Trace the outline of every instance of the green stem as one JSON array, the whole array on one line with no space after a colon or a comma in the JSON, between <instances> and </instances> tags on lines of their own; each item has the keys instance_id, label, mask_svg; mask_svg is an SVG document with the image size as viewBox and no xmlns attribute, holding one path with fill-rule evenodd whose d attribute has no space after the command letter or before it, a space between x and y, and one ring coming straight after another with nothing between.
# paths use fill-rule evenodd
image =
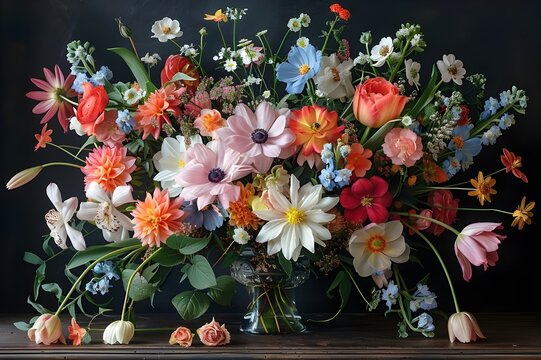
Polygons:
<instances>
[{"instance_id":1,"label":"green stem","mask_svg":"<svg viewBox=\"0 0 541 360\"><path fill-rule=\"evenodd\" d=\"M50 162L52 163L47 163L42 165L43 168L51 166L67 166L77 168L82 168L82 166L70 163L62 162Z\"/></svg>"},{"instance_id":2,"label":"green stem","mask_svg":"<svg viewBox=\"0 0 541 360\"><path fill-rule=\"evenodd\" d=\"M58 97L67 102L71 104L71 105L78 106L78 103L68 98L63 95L57 95Z\"/></svg>"},{"instance_id":3,"label":"green stem","mask_svg":"<svg viewBox=\"0 0 541 360\"><path fill-rule=\"evenodd\" d=\"M288 30L282 39L282 40L277 51L275 53L276 57L278 57L281 50L287 37L290 32L290 30ZM274 62L278 59L274 58L276 59L273 59L273 63Z\"/></svg>"},{"instance_id":4,"label":"green stem","mask_svg":"<svg viewBox=\"0 0 541 360\"><path fill-rule=\"evenodd\" d=\"M502 168L487 175L484 177L493 176L497 174L506 170L506 168ZM466 181L454 184L448 185L451 186L458 186L466 184L470 184L471 183L470 180L468 180Z\"/></svg>"},{"instance_id":5,"label":"green stem","mask_svg":"<svg viewBox=\"0 0 541 360\"><path fill-rule=\"evenodd\" d=\"M513 215L513 212L511 212L499 209L491 208L464 208L460 207L456 209L458 210L473 211L492 211L508 215Z\"/></svg>"},{"instance_id":6,"label":"green stem","mask_svg":"<svg viewBox=\"0 0 541 360\"><path fill-rule=\"evenodd\" d=\"M388 81L392 83L392 82L403 62L406 55L406 53L410 44L410 39L408 39L406 43L402 52L401 51L401 56L395 67L394 67L390 77L389 77Z\"/></svg>"},{"instance_id":7,"label":"green stem","mask_svg":"<svg viewBox=\"0 0 541 360\"><path fill-rule=\"evenodd\" d=\"M454 228L449 225L445 223L430 217L423 216L418 214L414 214L405 212L390 212L390 214L398 215L403 216L409 216L418 218L423 219L429 221L446 229L452 232L458 236L460 236L460 232Z\"/></svg>"},{"instance_id":8,"label":"green stem","mask_svg":"<svg viewBox=\"0 0 541 360\"><path fill-rule=\"evenodd\" d=\"M475 190L472 188L452 187L442 187L432 186L430 187L426 187L422 188L422 190L426 189L433 190L437 190L441 189L448 190L453 190L468 191Z\"/></svg>"},{"instance_id":9,"label":"green stem","mask_svg":"<svg viewBox=\"0 0 541 360\"><path fill-rule=\"evenodd\" d=\"M290 329L292 332L293 330L293 328L287 318L280 304L280 301L278 297L278 293L277 292L281 289L278 287L274 289L274 296L276 301L276 305L277 305L284 320ZM285 306L285 301L284 304ZM283 301L283 298L282 299Z\"/></svg>"},{"instance_id":10,"label":"green stem","mask_svg":"<svg viewBox=\"0 0 541 360\"><path fill-rule=\"evenodd\" d=\"M368 306L369 307L371 307L370 302L368 302L368 301L358 286L355 280L352 275L346 267L342 264L342 267L348 275L353 283L358 292L361 296L362 298Z\"/></svg>"},{"instance_id":11,"label":"green stem","mask_svg":"<svg viewBox=\"0 0 541 360\"><path fill-rule=\"evenodd\" d=\"M85 161L68 151L62 147L51 142L47 144L50 145L60 150L77 160L83 163L85 163Z\"/></svg>"},{"instance_id":12,"label":"green stem","mask_svg":"<svg viewBox=\"0 0 541 360\"><path fill-rule=\"evenodd\" d=\"M50 257L45 260L45 262L47 262L53 259L59 255L65 252L68 249L62 249L62 250L56 253Z\"/></svg>"},{"instance_id":13,"label":"green stem","mask_svg":"<svg viewBox=\"0 0 541 360\"><path fill-rule=\"evenodd\" d=\"M168 40L173 43L175 45L180 49L182 48L175 40L171 39Z\"/></svg>"},{"instance_id":14,"label":"green stem","mask_svg":"<svg viewBox=\"0 0 541 360\"><path fill-rule=\"evenodd\" d=\"M324 51L326 47L329 37L333 30L335 25L337 22L339 18L338 16L335 16L335 20L332 22L325 38L325 40L321 49L321 53L324 54Z\"/></svg>"},{"instance_id":15,"label":"green stem","mask_svg":"<svg viewBox=\"0 0 541 360\"><path fill-rule=\"evenodd\" d=\"M129 39L130 43L135 54L137 58L140 58L137 51L135 44L131 36L127 39Z\"/></svg>"},{"instance_id":16,"label":"green stem","mask_svg":"<svg viewBox=\"0 0 541 360\"><path fill-rule=\"evenodd\" d=\"M263 289L267 298L268 303L271 310L272 311L275 322L277 329L278 332L281 333L280 325L279 324L276 313L273 306L269 296L267 288L264 287Z\"/></svg>"},{"instance_id":17,"label":"green stem","mask_svg":"<svg viewBox=\"0 0 541 360\"><path fill-rule=\"evenodd\" d=\"M227 48L226 41L225 43L225 38L222 31L220 26L220 22L217 22L217 26L221 37L224 48L225 49Z\"/></svg>"},{"instance_id":18,"label":"green stem","mask_svg":"<svg viewBox=\"0 0 541 360\"><path fill-rule=\"evenodd\" d=\"M371 128L367 127L366 127L364 132L361 138L360 143L363 144L364 144L369 136Z\"/></svg>"},{"instance_id":19,"label":"green stem","mask_svg":"<svg viewBox=\"0 0 541 360\"><path fill-rule=\"evenodd\" d=\"M236 28L237 20L234 20L233 23L233 30L232 34L233 44L233 51L236 51Z\"/></svg>"},{"instance_id":20,"label":"green stem","mask_svg":"<svg viewBox=\"0 0 541 360\"><path fill-rule=\"evenodd\" d=\"M90 65L89 65L84 57L84 56L79 57L79 58L83 64L83 65L89 74L89 75L93 76L95 74L93 70L91 69Z\"/></svg>"}]
</instances>

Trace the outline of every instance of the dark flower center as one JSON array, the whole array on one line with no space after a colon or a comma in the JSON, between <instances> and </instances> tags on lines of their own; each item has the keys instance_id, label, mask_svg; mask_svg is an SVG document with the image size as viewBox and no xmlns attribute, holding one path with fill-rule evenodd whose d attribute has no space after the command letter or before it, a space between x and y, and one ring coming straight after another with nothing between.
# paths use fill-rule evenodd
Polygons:
<instances>
[{"instance_id":1,"label":"dark flower center","mask_svg":"<svg viewBox=\"0 0 541 360\"><path fill-rule=\"evenodd\" d=\"M219 168L215 168L211 170L208 175L208 179L210 182L217 183L221 181L222 181L225 176L225 172Z\"/></svg>"},{"instance_id":2,"label":"dark flower center","mask_svg":"<svg viewBox=\"0 0 541 360\"><path fill-rule=\"evenodd\" d=\"M259 144L264 143L267 141L268 137L268 132L263 129L256 129L252 132L251 137L254 142Z\"/></svg>"}]
</instances>

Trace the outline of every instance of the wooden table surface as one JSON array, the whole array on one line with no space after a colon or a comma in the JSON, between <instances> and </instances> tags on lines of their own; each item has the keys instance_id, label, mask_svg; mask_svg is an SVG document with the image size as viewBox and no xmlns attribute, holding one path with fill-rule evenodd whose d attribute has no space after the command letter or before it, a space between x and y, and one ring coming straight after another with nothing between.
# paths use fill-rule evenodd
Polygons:
<instances>
[{"instance_id":1,"label":"wooden table surface","mask_svg":"<svg viewBox=\"0 0 541 360\"><path fill-rule=\"evenodd\" d=\"M54 359L88 359L92 358L115 359L158 359L179 358L202 359L210 358L231 359L263 358L268 359L370 359L393 358L442 359L541 359L541 313L500 314L477 314L477 320L488 339L468 344L450 343L447 336L446 324L443 320L437 321L436 337L431 339L416 335L403 340L397 337L395 318L385 319L381 313L373 314L346 314L327 324L310 324L309 332L297 335L259 336L241 334L238 329L239 315L215 315L218 321L225 322L231 333L232 339L230 345L218 347L205 347L196 338L191 348L168 345L169 332L137 332L129 345L105 345L101 343L101 332L92 332L93 340L91 344L78 347L67 345L44 346L31 343L24 332L17 330L11 323L20 320L28 320L28 316L0 315L0 359L22 358L27 359L41 358ZM188 326L193 330L209 319L205 318L182 324L177 315L138 316L139 327ZM68 318L63 323L63 331L67 333ZM103 326L108 322L102 322L92 326Z\"/></svg>"}]
</instances>

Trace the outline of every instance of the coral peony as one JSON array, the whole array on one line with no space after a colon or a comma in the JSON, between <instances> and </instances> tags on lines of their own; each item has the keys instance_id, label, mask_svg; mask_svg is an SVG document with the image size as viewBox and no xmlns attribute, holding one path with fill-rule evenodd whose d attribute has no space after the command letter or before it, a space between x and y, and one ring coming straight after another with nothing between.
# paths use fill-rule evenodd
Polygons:
<instances>
[{"instance_id":1,"label":"coral peony","mask_svg":"<svg viewBox=\"0 0 541 360\"><path fill-rule=\"evenodd\" d=\"M407 167L413 166L423 155L423 150L422 139L416 133L411 130L403 128L396 128L391 130L386 134L382 148L384 152L391 160L394 165L403 165Z\"/></svg>"}]
</instances>

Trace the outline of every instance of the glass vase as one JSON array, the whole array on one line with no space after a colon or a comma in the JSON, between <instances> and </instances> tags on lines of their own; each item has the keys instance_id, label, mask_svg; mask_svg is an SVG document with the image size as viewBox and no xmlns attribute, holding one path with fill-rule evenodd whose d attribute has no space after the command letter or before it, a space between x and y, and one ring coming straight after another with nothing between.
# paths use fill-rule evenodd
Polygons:
<instances>
[{"instance_id":1,"label":"glass vase","mask_svg":"<svg viewBox=\"0 0 541 360\"><path fill-rule=\"evenodd\" d=\"M246 249L240 258L231 265L231 274L234 279L245 286L250 300L247 311L242 320L240 330L245 333L261 335L266 334L287 334L304 332L306 328L298 311L295 301L295 288L305 282L310 273L307 261L302 257L296 262L291 262L292 266L291 274L287 274L277 262L267 260L263 266L257 264L250 249Z\"/></svg>"}]
</instances>

